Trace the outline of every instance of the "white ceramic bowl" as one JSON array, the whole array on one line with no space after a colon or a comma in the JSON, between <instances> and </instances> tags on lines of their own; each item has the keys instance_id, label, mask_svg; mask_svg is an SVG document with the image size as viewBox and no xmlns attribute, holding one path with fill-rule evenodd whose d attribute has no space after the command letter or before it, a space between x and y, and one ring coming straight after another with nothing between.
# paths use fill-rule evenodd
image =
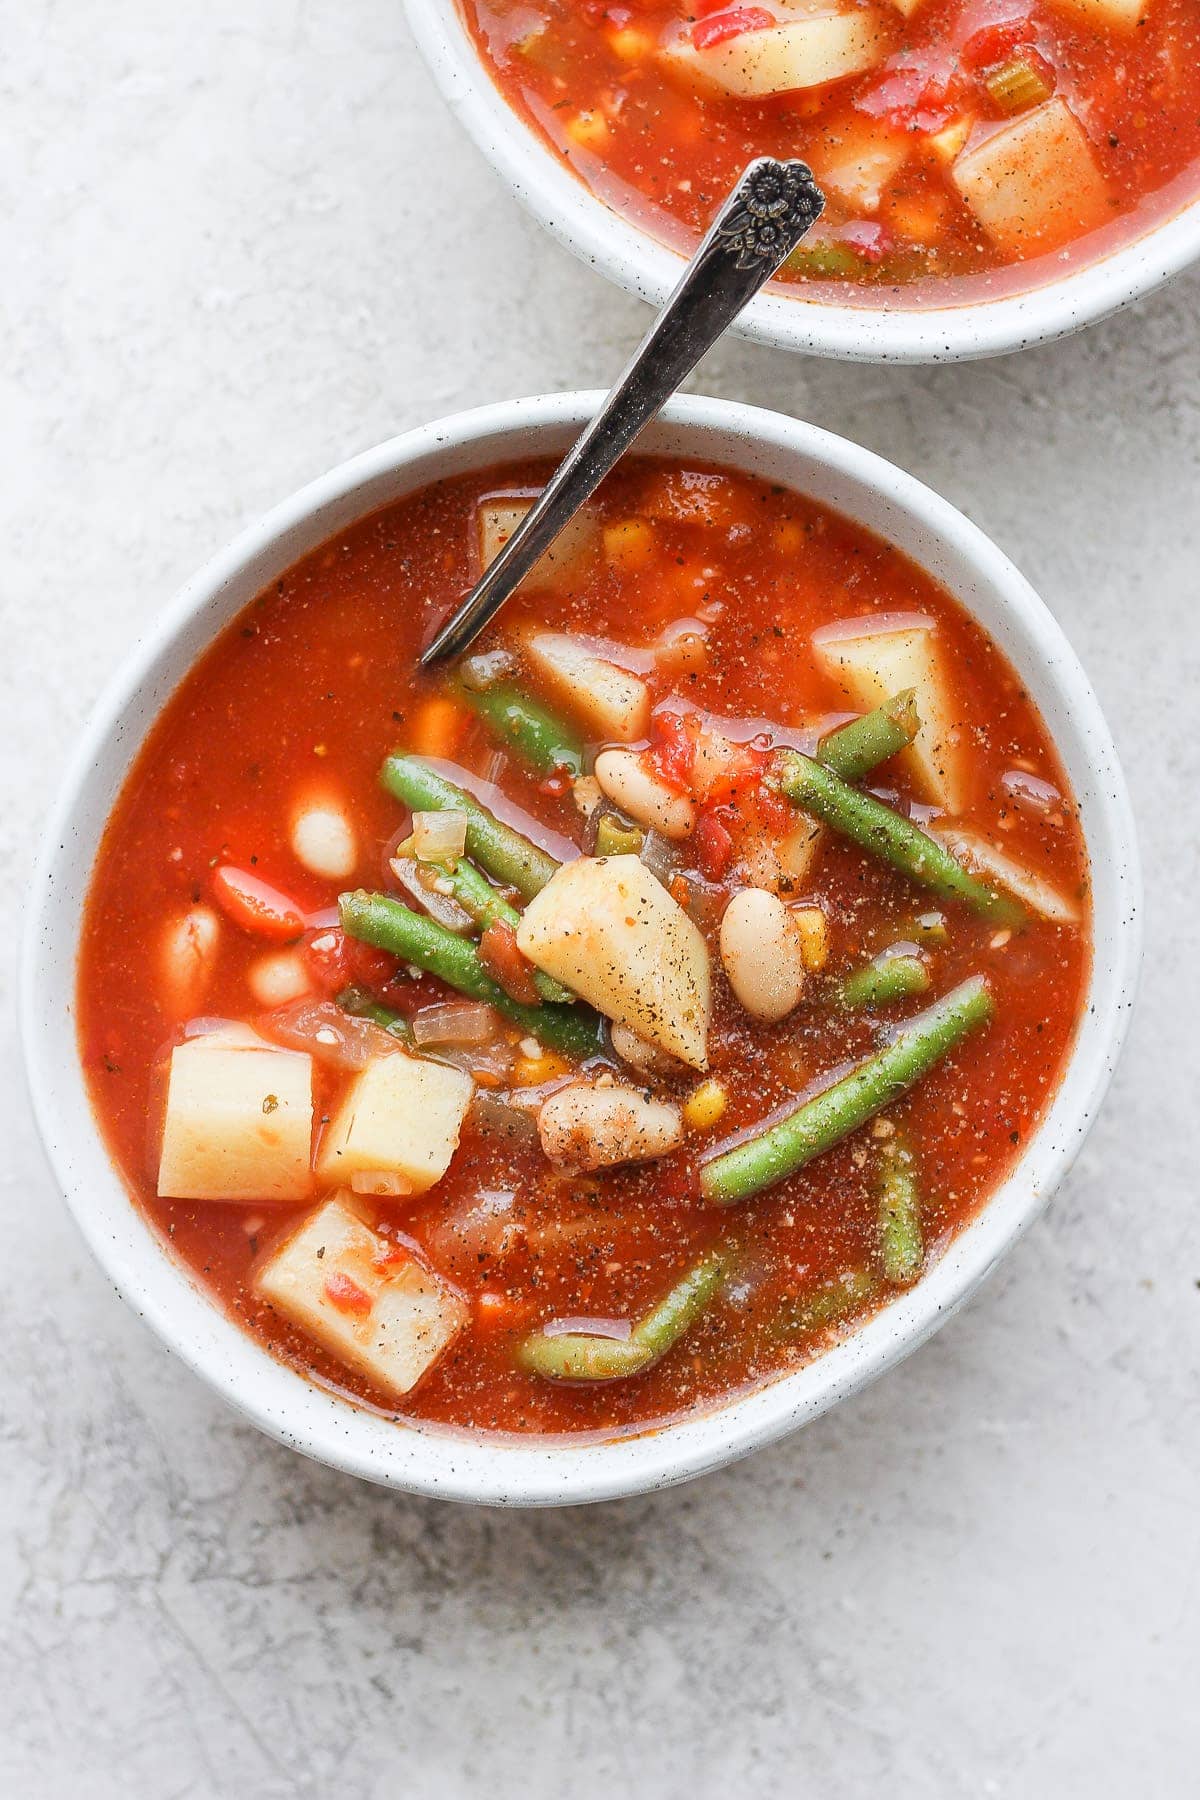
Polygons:
<instances>
[{"instance_id":1,"label":"white ceramic bowl","mask_svg":"<svg viewBox=\"0 0 1200 1800\"><path fill-rule=\"evenodd\" d=\"M1200 200L1195 200L1096 262L1073 268L1061 279L1031 290L976 303L886 311L803 300L774 288L753 300L732 330L773 346L852 360L891 362L954 361L1007 353L1062 336L1128 305L1200 257ZM617 213L585 187L504 99L477 53L454 0L404 0L413 35L450 106L478 147L536 218L577 255L629 291L659 306L677 282L683 265L678 253Z\"/></svg>"},{"instance_id":2,"label":"white ceramic bowl","mask_svg":"<svg viewBox=\"0 0 1200 1800\"><path fill-rule=\"evenodd\" d=\"M581 1444L506 1441L397 1426L312 1384L262 1350L219 1310L151 1233L111 1165L91 1112L76 1046L73 994L82 905L104 824L134 757L162 705L216 632L297 559L360 516L438 477L566 447L601 399L585 392L520 400L467 412L396 438L324 475L248 530L183 589L139 643L94 711L50 819L31 898L19 1001L28 1073L40 1128L67 1201L99 1261L127 1301L190 1366L253 1421L281 1441L341 1469L410 1491L474 1501L528 1505L595 1500L665 1485L718 1466L813 1419L913 1350L964 1301L1041 1210L1078 1149L1111 1077L1132 1005L1140 945L1140 890L1133 822L1113 744L1089 684L1058 625L1015 568L972 523L919 482L862 448L791 418L722 401L680 397L646 433L638 448L713 460L794 487L887 537L951 590L992 635L1016 666L1054 735L1079 802L1094 876L1095 950L1090 989L1074 1052L1054 1102L1011 1176L923 1281L817 1362L712 1411L636 1437Z\"/></svg>"}]
</instances>

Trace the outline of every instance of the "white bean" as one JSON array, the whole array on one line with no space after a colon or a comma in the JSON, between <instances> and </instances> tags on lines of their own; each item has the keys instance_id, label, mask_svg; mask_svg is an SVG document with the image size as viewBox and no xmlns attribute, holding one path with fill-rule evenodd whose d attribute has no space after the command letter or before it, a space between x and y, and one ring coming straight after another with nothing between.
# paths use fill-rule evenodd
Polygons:
<instances>
[{"instance_id":1,"label":"white bean","mask_svg":"<svg viewBox=\"0 0 1200 1800\"><path fill-rule=\"evenodd\" d=\"M678 1147L684 1137L680 1108L649 1098L635 1090L617 1085L603 1086L575 1082L554 1092L543 1102L538 1117L538 1130L545 1156L560 1166L582 1171L661 1156Z\"/></svg>"},{"instance_id":2,"label":"white bean","mask_svg":"<svg viewBox=\"0 0 1200 1800\"><path fill-rule=\"evenodd\" d=\"M642 1038L623 1022L613 1022L610 1031L612 1048L619 1058L641 1075L668 1077L686 1072L686 1065L666 1051Z\"/></svg>"},{"instance_id":3,"label":"white bean","mask_svg":"<svg viewBox=\"0 0 1200 1800\"><path fill-rule=\"evenodd\" d=\"M758 888L747 887L735 894L725 911L720 928L721 957L733 992L746 1011L759 1020L775 1023L791 1012L800 1000L805 981L801 937L789 912L777 896Z\"/></svg>"},{"instance_id":4,"label":"white bean","mask_svg":"<svg viewBox=\"0 0 1200 1800\"><path fill-rule=\"evenodd\" d=\"M690 799L677 794L647 770L638 753L623 749L607 749L596 758L594 774L603 792L630 817L647 828L655 829L670 839L680 840L690 836L695 824L695 809Z\"/></svg>"},{"instance_id":5,"label":"white bean","mask_svg":"<svg viewBox=\"0 0 1200 1800\"><path fill-rule=\"evenodd\" d=\"M181 1018L195 1011L203 999L211 974L221 930L218 915L208 905L197 905L167 925L160 944L160 973L165 1001L173 1015Z\"/></svg>"},{"instance_id":6,"label":"white bean","mask_svg":"<svg viewBox=\"0 0 1200 1800\"><path fill-rule=\"evenodd\" d=\"M298 813L293 820L291 831L291 848L304 867L317 876L334 881L347 879L353 874L357 861L357 845L353 830L343 811L335 805L324 803L308 807Z\"/></svg>"},{"instance_id":7,"label":"white bean","mask_svg":"<svg viewBox=\"0 0 1200 1800\"><path fill-rule=\"evenodd\" d=\"M246 973L247 983L255 1000L266 1009L282 1006L307 994L311 988L309 974L303 958L296 951L284 950L263 955L250 965Z\"/></svg>"}]
</instances>

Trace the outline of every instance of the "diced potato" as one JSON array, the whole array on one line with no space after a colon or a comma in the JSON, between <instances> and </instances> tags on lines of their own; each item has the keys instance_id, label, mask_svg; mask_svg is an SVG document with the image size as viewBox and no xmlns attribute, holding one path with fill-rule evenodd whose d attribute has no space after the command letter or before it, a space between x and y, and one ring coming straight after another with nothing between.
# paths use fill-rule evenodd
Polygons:
<instances>
[{"instance_id":1,"label":"diced potato","mask_svg":"<svg viewBox=\"0 0 1200 1800\"><path fill-rule=\"evenodd\" d=\"M750 99L826 85L873 68L887 53L888 35L877 14L863 7L844 12L830 11L793 22L745 32L704 49L683 38L666 47L662 53L668 64L698 83L712 85L738 97Z\"/></svg>"},{"instance_id":2,"label":"diced potato","mask_svg":"<svg viewBox=\"0 0 1200 1800\"><path fill-rule=\"evenodd\" d=\"M312 1059L308 1054L269 1046L247 1034L246 1041L231 1041L221 1036L195 1038L172 1050L157 1191L162 1197L224 1201L298 1201L311 1193Z\"/></svg>"},{"instance_id":3,"label":"diced potato","mask_svg":"<svg viewBox=\"0 0 1200 1800\"><path fill-rule=\"evenodd\" d=\"M412 1194L424 1192L441 1178L453 1157L474 1087L471 1077L459 1069L400 1052L373 1059L353 1080L320 1143L317 1166L319 1178L326 1183L348 1183L357 1175L385 1174L400 1177Z\"/></svg>"},{"instance_id":4,"label":"diced potato","mask_svg":"<svg viewBox=\"0 0 1200 1800\"><path fill-rule=\"evenodd\" d=\"M709 960L704 940L695 924L635 855L580 859L563 865L527 906L516 936L523 955L613 1020L695 1068L707 1067L707 1036L711 1005Z\"/></svg>"},{"instance_id":5,"label":"diced potato","mask_svg":"<svg viewBox=\"0 0 1200 1800\"><path fill-rule=\"evenodd\" d=\"M679 1107L649 1098L633 1088L574 1082L550 1095L539 1110L538 1131L546 1158L564 1168L583 1171L661 1157L679 1146L684 1135Z\"/></svg>"},{"instance_id":6,"label":"diced potato","mask_svg":"<svg viewBox=\"0 0 1200 1800\"><path fill-rule=\"evenodd\" d=\"M529 588L548 587L577 576L587 561L596 551L599 539L598 523L594 511L585 507L577 513L534 567L522 585ZM477 513L478 548L481 570L489 567L534 504L534 495L496 495L481 501Z\"/></svg>"},{"instance_id":7,"label":"diced potato","mask_svg":"<svg viewBox=\"0 0 1200 1800\"><path fill-rule=\"evenodd\" d=\"M1054 923L1074 923L1080 919L1080 907L1076 899L1059 891L1035 872L1020 864L975 830L936 828L936 834L956 856L977 873L990 877L1022 901L1033 912Z\"/></svg>"},{"instance_id":8,"label":"diced potato","mask_svg":"<svg viewBox=\"0 0 1200 1800\"><path fill-rule=\"evenodd\" d=\"M636 675L595 654L586 644L568 634L553 632L535 632L526 642L527 659L538 674L583 720L595 736L627 743L646 737L649 727L650 699L646 684Z\"/></svg>"},{"instance_id":9,"label":"diced potato","mask_svg":"<svg viewBox=\"0 0 1200 1800\"><path fill-rule=\"evenodd\" d=\"M925 141L925 147L933 153L943 165L951 164L964 148L975 124L975 115L968 113L962 113L953 118L939 131L928 136Z\"/></svg>"},{"instance_id":10,"label":"diced potato","mask_svg":"<svg viewBox=\"0 0 1200 1800\"><path fill-rule=\"evenodd\" d=\"M399 1396L411 1391L467 1323L469 1308L460 1294L403 1248L371 1230L339 1196L322 1205L261 1267L255 1283L260 1296L340 1361L354 1368L383 1392Z\"/></svg>"},{"instance_id":11,"label":"diced potato","mask_svg":"<svg viewBox=\"0 0 1200 1800\"><path fill-rule=\"evenodd\" d=\"M956 158L951 170L952 179L963 199L995 243L1013 257L1028 257L1051 251L1104 223L1112 214L1108 190L1094 158L1088 137L1065 101L1057 96L1023 113Z\"/></svg>"},{"instance_id":12,"label":"diced potato","mask_svg":"<svg viewBox=\"0 0 1200 1800\"><path fill-rule=\"evenodd\" d=\"M1057 4L1069 13L1084 16L1089 23L1105 28L1128 31L1136 28L1145 16L1148 8L1149 0L1051 0L1052 5Z\"/></svg>"},{"instance_id":13,"label":"diced potato","mask_svg":"<svg viewBox=\"0 0 1200 1800\"><path fill-rule=\"evenodd\" d=\"M856 212L875 212L879 207L883 194L908 159L914 143L912 134L891 130L876 121L848 113L831 126L823 128L822 136L807 147L805 155L819 183Z\"/></svg>"},{"instance_id":14,"label":"diced potato","mask_svg":"<svg viewBox=\"0 0 1200 1800\"><path fill-rule=\"evenodd\" d=\"M867 631L861 636L814 637L814 647L818 660L839 683L850 702L866 712L902 690L914 688L921 725L913 744L903 755L927 799L952 813L960 811L965 803L969 777L964 728L950 676L941 655L933 623L907 625L895 630Z\"/></svg>"}]
</instances>

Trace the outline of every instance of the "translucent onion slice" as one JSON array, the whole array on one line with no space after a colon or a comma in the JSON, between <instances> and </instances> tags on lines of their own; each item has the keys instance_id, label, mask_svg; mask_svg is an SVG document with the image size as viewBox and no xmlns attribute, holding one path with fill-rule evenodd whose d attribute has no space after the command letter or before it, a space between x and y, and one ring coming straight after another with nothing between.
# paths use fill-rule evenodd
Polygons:
<instances>
[{"instance_id":1,"label":"translucent onion slice","mask_svg":"<svg viewBox=\"0 0 1200 1800\"><path fill-rule=\"evenodd\" d=\"M461 811L443 810L439 811L417 811L412 814L412 852L418 861L442 863L455 860L465 854L467 815Z\"/></svg>"},{"instance_id":2,"label":"translucent onion slice","mask_svg":"<svg viewBox=\"0 0 1200 1800\"><path fill-rule=\"evenodd\" d=\"M419 1047L439 1045L479 1045L490 1042L496 1036L499 1020L493 1009L485 1003L447 1001L423 1008L415 1014L412 1023L414 1039Z\"/></svg>"},{"instance_id":3,"label":"translucent onion slice","mask_svg":"<svg viewBox=\"0 0 1200 1800\"><path fill-rule=\"evenodd\" d=\"M550 1321L541 1328L542 1335L548 1338L570 1335L581 1335L620 1341L628 1341L633 1333L631 1320L606 1317L567 1317Z\"/></svg>"}]
</instances>

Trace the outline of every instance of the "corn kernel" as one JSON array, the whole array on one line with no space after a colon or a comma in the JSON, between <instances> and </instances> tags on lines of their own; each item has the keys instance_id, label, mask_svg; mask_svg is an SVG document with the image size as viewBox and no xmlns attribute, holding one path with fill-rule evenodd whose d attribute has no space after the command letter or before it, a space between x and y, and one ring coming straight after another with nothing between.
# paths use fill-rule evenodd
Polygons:
<instances>
[{"instance_id":1,"label":"corn kernel","mask_svg":"<svg viewBox=\"0 0 1200 1800\"><path fill-rule=\"evenodd\" d=\"M828 922L824 913L819 907L794 908L791 915L800 940L801 957L807 973L816 973L824 967L829 955L829 937Z\"/></svg>"},{"instance_id":2,"label":"corn kernel","mask_svg":"<svg viewBox=\"0 0 1200 1800\"><path fill-rule=\"evenodd\" d=\"M591 150L601 149L605 144L608 136L608 121L601 111L582 111L574 116L566 125L566 135L575 146Z\"/></svg>"},{"instance_id":3,"label":"corn kernel","mask_svg":"<svg viewBox=\"0 0 1200 1800\"><path fill-rule=\"evenodd\" d=\"M927 146L944 165L953 162L964 147L974 126L974 118L967 113L953 120L940 131L927 137Z\"/></svg>"},{"instance_id":4,"label":"corn kernel","mask_svg":"<svg viewBox=\"0 0 1200 1800\"><path fill-rule=\"evenodd\" d=\"M709 1078L699 1085L688 1097L683 1106L683 1116L688 1129L696 1131L709 1129L716 1124L725 1112L728 1102L728 1093L719 1081Z\"/></svg>"},{"instance_id":5,"label":"corn kernel","mask_svg":"<svg viewBox=\"0 0 1200 1800\"><path fill-rule=\"evenodd\" d=\"M613 32L608 37L609 45L614 54L621 60L628 63L634 63L647 60L654 54L656 48L655 41L649 34L632 27L627 27Z\"/></svg>"},{"instance_id":6,"label":"corn kernel","mask_svg":"<svg viewBox=\"0 0 1200 1800\"><path fill-rule=\"evenodd\" d=\"M569 1073L570 1063L548 1050L542 1049L537 1055L523 1053L517 1060L513 1074L514 1086L536 1086Z\"/></svg>"},{"instance_id":7,"label":"corn kernel","mask_svg":"<svg viewBox=\"0 0 1200 1800\"><path fill-rule=\"evenodd\" d=\"M603 543L605 556L610 561L618 564L628 572L645 568L653 557L655 546L654 528L647 520L635 517L604 526Z\"/></svg>"}]
</instances>

